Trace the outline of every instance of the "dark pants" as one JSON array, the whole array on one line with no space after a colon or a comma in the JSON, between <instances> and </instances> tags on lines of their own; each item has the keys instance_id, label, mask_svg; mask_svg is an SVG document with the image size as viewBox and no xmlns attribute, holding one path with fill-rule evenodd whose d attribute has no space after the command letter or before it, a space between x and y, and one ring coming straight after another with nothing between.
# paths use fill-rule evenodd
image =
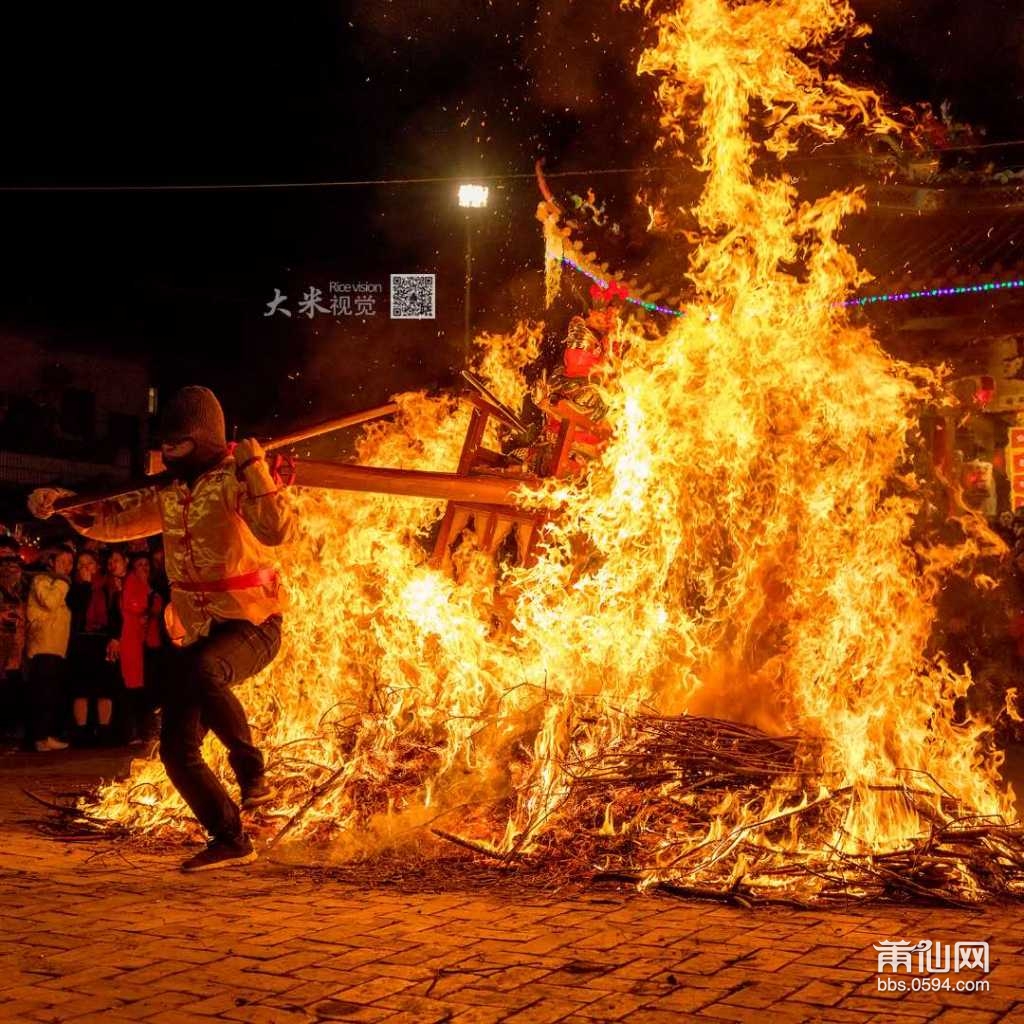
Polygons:
<instances>
[{"instance_id":1,"label":"dark pants","mask_svg":"<svg viewBox=\"0 0 1024 1024\"><path fill-rule=\"evenodd\" d=\"M30 658L28 679L29 687L28 698L26 740L30 743L56 736L62 731L62 725L65 696L63 689L66 672L65 659L59 655L49 654L37 654Z\"/></svg>"},{"instance_id":2,"label":"dark pants","mask_svg":"<svg viewBox=\"0 0 1024 1024\"><path fill-rule=\"evenodd\" d=\"M158 734L157 716L153 702L151 685L138 688L124 688L122 692L117 732L122 742L127 743L137 740L148 741L155 739ZM150 669L148 675L151 679L155 669ZM151 662L147 656L147 666Z\"/></svg>"},{"instance_id":3,"label":"dark pants","mask_svg":"<svg viewBox=\"0 0 1024 1024\"><path fill-rule=\"evenodd\" d=\"M159 674L159 690L163 711L159 752L169 778L207 832L215 839L235 839L242 831L239 809L201 756L201 743L210 729L228 750L229 762L242 790L261 776L265 767L261 753L253 744L245 710L230 688L261 671L276 657L280 646L281 618L275 615L258 626L243 620L215 623L209 635L187 647L169 651Z\"/></svg>"},{"instance_id":4,"label":"dark pants","mask_svg":"<svg viewBox=\"0 0 1024 1024\"><path fill-rule=\"evenodd\" d=\"M0 737L11 738L19 734L24 718L25 688L20 670L0 670Z\"/></svg>"}]
</instances>

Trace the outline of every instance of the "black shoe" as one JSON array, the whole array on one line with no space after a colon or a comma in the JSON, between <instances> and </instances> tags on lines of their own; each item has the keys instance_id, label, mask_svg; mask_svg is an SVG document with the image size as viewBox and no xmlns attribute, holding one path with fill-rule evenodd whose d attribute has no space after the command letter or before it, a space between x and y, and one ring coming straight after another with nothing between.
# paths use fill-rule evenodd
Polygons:
<instances>
[{"instance_id":1,"label":"black shoe","mask_svg":"<svg viewBox=\"0 0 1024 1024\"><path fill-rule=\"evenodd\" d=\"M241 806L243 810L250 810L272 801L275 795L273 790L267 782L265 776L260 777L241 788Z\"/></svg>"},{"instance_id":2,"label":"black shoe","mask_svg":"<svg viewBox=\"0 0 1024 1024\"><path fill-rule=\"evenodd\" d=\"M249 837L243 833L240 838L233 840L215 839L210 841L205 849L182 863L181 869L186 872L193 872L218 869L251 863L257 859L257 853Z\"/></svg>"}]
</instances>

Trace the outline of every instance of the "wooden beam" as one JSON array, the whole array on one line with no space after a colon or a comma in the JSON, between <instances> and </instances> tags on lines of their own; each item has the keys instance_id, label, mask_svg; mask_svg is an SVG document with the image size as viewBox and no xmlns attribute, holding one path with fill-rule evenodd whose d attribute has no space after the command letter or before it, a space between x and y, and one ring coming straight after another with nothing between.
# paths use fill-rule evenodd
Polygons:
<instances>
[{"instance_id":1,"label":"wooden beam","mask_svg":"<svg viewBox=\"0 0 1024 1024\"><path fill-rule=\"evenodd\" d=\"M344 490L495 505L517 506L512 496L519 490L536 486L539 481L534 477L518 477L459 474L360 466L310 460L294 460L295 486Z\"/></svg>"},{"instance_id":2,"label":"wooden beam","mask_svg":"<svg viewBox=\"0 0 1024 1024\"><path fill-rule=\"evenodd\" d=\"M389 403L378 407L340 417L337 417L269 441L265 445L265 450L278 450L338 430L379 419L396 412L399 407L397 403Z\"/></svg>"}]
</instances>

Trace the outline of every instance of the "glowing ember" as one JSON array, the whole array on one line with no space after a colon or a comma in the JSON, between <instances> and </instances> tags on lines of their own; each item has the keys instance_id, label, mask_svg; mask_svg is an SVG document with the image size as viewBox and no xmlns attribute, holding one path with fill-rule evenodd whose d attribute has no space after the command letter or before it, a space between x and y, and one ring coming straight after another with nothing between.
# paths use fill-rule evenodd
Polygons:
<instances>
[{"instance_id":1,"label":"glowing ember","mask_svg":"<svg viewBox=\"0 0 1024 1024\"><path fill-rule=\"evenodd\" d=\"M305 533L286 565L292 599L286 653L243 697L254 711L281 795L268 820L290 838L336 839L339 856L429 840L428 823L505 856L627 871L644 883L811 895L882 888L924 849L959 849L984 816L1010 815L1012 796L1001 793L984 722L954 720L954 703L970 683L928 653L940 574L995 539L969 520L961 549L923 548L910 535L923 498L908 465L917 407L936 384L932 375L891 360L840 305L865 278L834 237L843 219L862 205L855 192L801 202L777 163L805 136L834 139L855 124L869 131L891 130L875 95L823 74L819 58L853 28L852 11L839 0L686 0L656 21L657 42L642 56L640 71L657 75L666 135L696 144L707 184L695 212L704 232L689 269L699 299L659 337L624 328L627 344L605 398L616 433L584 482L552 482L545 498L559 510L535 565L498 571L468 538L458 551L458 582L428 567L425 535L443 510L436 504L385 497L296 494ZM358 453L366 464L450 471L456 464L470 413L447 401L406 394L395 423L370 427ZM137 763L131 779L106 789L97 812L144 830L181 829L184 816L157 763ZM537 335L523 327L509 339L485 337L480 370L503 400L515 406L527 389L520 371L537 353ZM1008 863L1008 830L981 839L994 876L987 881L968 855L953 854L915 887L946 886L968 900L1000 887L997 865ZM206 753L227 770L219 746Z\"/></svg>"}]
</instances>

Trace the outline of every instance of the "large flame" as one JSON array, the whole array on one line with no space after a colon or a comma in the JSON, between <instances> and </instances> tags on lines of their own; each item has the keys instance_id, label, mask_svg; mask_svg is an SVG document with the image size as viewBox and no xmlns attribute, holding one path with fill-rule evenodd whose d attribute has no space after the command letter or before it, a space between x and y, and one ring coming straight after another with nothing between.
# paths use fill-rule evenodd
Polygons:
<instances>
[{"instance_id":1,"label":"large flame","mask_svg":"<svg viewBox=\"0 0 1024 1024\"><path fill-rule=\"evenodd\" d=\"M876 96L824 74L825 59L855 24L845 0L684 0L654 20L656 41L641 57L640 72L657 76L666 137L695 148L707 181L695 213L703 233L688 270L699 297L669 330L625 327L627 344L606 395L615 435L584 483L552 482L544 497L558 511L533 567L498 570L469 540L460 547L455 578L427 566L427 535L442 507L409 499L305 492L295 495L304 537L282 560L292 598L285 650L272 668L244 691L281 794L270 820L289 837L341 840L346 855L422 838L430 822L509 854L572 847L580 832L631 834L644 879L733 882L750 872L751 844L783 856L756 828L768 818L784 825L786 846L820 867L832 856L903 850L944 814L948 798L975 815L1010 814L981 722L955 720L955 704L971 682L930 653L935 598L943 571L987 541L983 529L966 524L972 540L954 551L922 547L912 532L923 501L908 447L920 405L936 384L931 374L894 361L837 303L865 278L835 236L843 219L863 207L856 191L802 202L779 162L805 137L835 139L848 130L892 130ZM799 735L794 766L753 803L725 793L706 816L652 817L633 799L587 824L571 815L579 765L628 751L639 714L710 716L755 725L771 735ZM451 401L405 394L396 423L371 427L358 450L367 464L449 471L456 464L469 413ZM181 828L187 817L155 762L139 763L129 780L106 789L98 812L142 829ZM528 390L521 371L538 354L536 329L520 328L511 338L484 337L480 369L510 405ZM796 826L801 810L829 805L813 833ZM227 775L222 751L211 743L206 752Z\"/></svg>"}]
</instances>

